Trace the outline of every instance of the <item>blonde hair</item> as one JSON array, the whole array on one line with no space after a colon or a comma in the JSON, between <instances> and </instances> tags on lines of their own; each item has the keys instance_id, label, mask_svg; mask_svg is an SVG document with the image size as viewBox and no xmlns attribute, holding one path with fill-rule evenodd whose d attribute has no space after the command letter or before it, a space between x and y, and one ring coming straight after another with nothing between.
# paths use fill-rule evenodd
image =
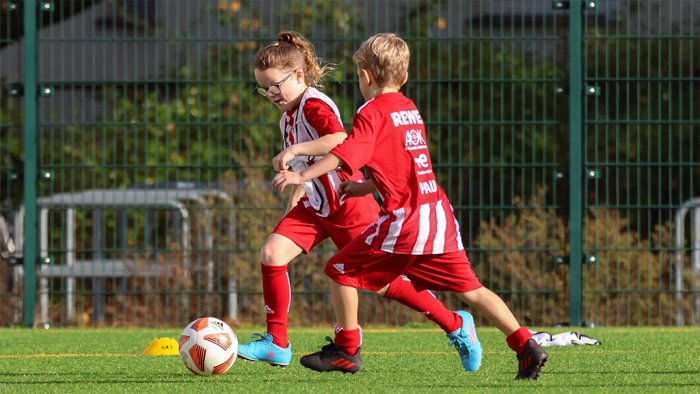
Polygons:
<instances>
[{"instance_id":1,"label":"blonde hair","mask_svg":"<svg viewBox=\"0 0 700 394\"><path fill-rule=\"evenodd\" d=\"M294 31L283 31L278 34L278 39L259 50L256 54L254 60L254 68L264 71L269 68L278 68L292 71L300 68L304 73L304 77L306 85L322 89L322 78L336 68L335 65L330 63L325 63L322 59L317 57L313 45L299 33Z\"/></svg>"},{"instance_id":2,"label":"blonde hair","mask_svg":"<svg viewBox=\"0 0 700 394\"><path fill-rule=\"evenodd\" d=\"M394 33L379 33L374 35L362 43L360 47L353 55L353 61L359 68L371 71L379 86L400 86L404 84L408 76L408 67L410 59L410 51L406 42Z\"/></svg>"}]
</instances>

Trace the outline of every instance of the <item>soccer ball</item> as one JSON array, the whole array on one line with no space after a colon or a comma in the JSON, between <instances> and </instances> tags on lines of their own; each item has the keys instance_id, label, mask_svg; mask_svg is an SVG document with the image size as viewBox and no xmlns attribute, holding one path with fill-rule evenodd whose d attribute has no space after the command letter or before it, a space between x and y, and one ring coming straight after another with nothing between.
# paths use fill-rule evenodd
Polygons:
<instances>
[{"instance_id":1,"label":"soccer ball","mask_svg":"<svg viewBox=\"0 0 700 394\"><path fill-rule=\"evenodd\" d=\"M179 353L184 364L194 374L206 376L222 374L232 367L237 357L238 343L236 335L227 323L217 318L211 317L201 317L188 324L181 334L179 344Z\"/></svg>"}]
</instances>

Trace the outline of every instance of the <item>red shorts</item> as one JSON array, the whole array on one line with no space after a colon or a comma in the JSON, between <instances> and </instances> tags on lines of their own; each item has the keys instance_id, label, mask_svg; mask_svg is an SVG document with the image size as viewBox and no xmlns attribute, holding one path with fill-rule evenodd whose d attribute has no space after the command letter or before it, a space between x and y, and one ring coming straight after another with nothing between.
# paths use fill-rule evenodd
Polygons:
<instances>
[{"instance_id":1,"label":"red shorts","mask_svg":"<svg viewBox=\"0 0 700 394\"><path fill-rule=\"evenodd\" d=\"M341 285L374 291L380 290L400 275L404 275L409 278L418 291L425 290L464 292L475 290L483 286L472 269L465 252L461 251L432 255L422 255L394 254L371 248L359 237L345 247L327 262L324 271L329 277Z\"/></svg>"},{"instance_id":2,"label":"red shorts","mask_svg":"<svg viewBox=\"0 0 700 394\"><path fill-rule=\"evenodd\" d=\"M275 228L273 232L291 240L306 253L329 236L339 250L357 237L372 223L378 219L379 207L371 194L362 197L348 198L337 210L327 217L318 216L311 208L305 208L302 202L298 204L288 212Z\"/></svg>"}]
</instances>

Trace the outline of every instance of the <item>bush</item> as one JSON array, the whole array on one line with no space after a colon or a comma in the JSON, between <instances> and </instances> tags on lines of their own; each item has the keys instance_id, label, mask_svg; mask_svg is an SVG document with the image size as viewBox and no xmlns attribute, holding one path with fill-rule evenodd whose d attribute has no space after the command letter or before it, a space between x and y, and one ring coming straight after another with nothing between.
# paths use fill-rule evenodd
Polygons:
<instances>
[{"instance_id":1,"label":"bush","mask_svg":"<svg viewBox=\"0 0 700 394\"><path fill-rule=\"evenodd\" d=\"M542 208L545 189L540 189L526 204L519 200L513 201L518 209L500 220L494 217L481 223L481 231L474 244L475 248L468 254L479 257L473 263L484 284L503 296L514 312L523 322L550 325L569 321L570 298L569 266L558 262L556 257L569 255L568 239L569 233L568 224L552 209ZM671 229L670 223L656 226L651 239L645 240L628 228L630 220L615 210L604 208L588 209L584 227L584 255L596 257L595 263L582 266L583 322L608 325L629 324L672 324L671 307L671 270L669 250Z\"/></svg>"}]
</instances>

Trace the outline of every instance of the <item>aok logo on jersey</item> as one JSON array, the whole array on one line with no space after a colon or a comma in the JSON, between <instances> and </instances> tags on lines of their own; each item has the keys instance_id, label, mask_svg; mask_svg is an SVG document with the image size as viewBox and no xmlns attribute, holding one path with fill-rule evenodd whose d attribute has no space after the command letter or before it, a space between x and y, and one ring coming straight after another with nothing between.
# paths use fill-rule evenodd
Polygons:
<instances>
[{"instance_id":1,"label":"aok logo on jersey","mask_svg":"<svg viewBox=\"0 0 700 394\"><path fill-rule=\"evenodd\" d=\"M405 149L408 150L422 149L427 148L426 143L422 136L422 130L411 129L406 131L405 138Z\"/></svg>"}]
</instances>

